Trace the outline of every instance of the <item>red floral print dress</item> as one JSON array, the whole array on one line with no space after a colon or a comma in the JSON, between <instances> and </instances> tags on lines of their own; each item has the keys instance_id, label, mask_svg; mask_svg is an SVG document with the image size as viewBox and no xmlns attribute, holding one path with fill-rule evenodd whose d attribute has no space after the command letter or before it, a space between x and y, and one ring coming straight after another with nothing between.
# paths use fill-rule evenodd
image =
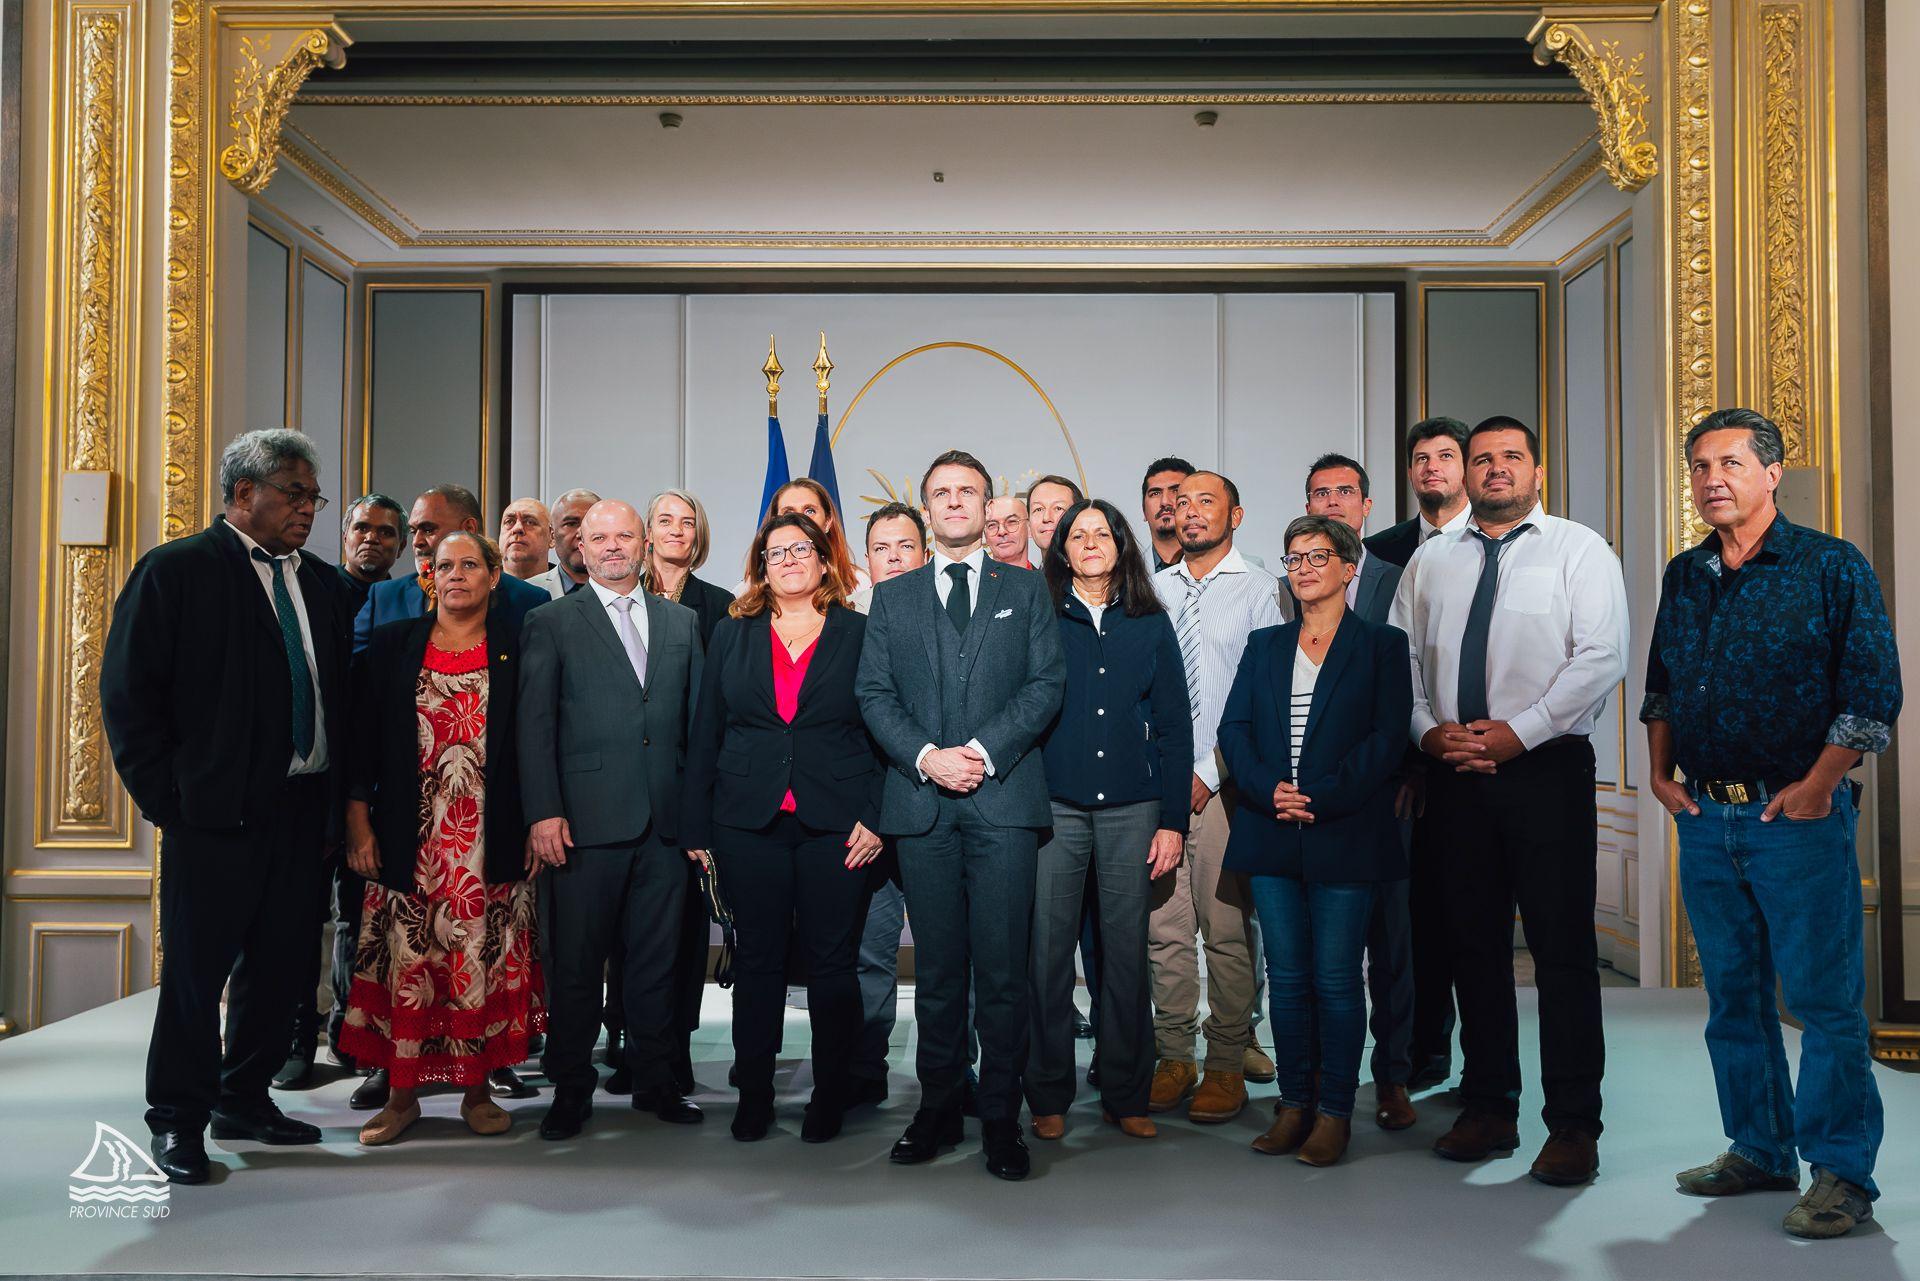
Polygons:
<instances>
[{"instance_id":1,"label":"red floral print dress","mask_svg":"<svg viewBox=\"0 0 1920 1281\"><path fill-rule=\"evenodd\" d=\"M420 841L416 856L416 890L407 894L369 883L340 1049L366 1065L389 1070L391 1086L405 1089L428 1084L479 1085L493 1069L524 1060L530 1036L545 1029L544 986L538 958L534 888L528 880L489 886L484 879L486 724L488 693L487 651L484 643L455 654L429 644L416 687Z\"/></svg>"}]
</instances>

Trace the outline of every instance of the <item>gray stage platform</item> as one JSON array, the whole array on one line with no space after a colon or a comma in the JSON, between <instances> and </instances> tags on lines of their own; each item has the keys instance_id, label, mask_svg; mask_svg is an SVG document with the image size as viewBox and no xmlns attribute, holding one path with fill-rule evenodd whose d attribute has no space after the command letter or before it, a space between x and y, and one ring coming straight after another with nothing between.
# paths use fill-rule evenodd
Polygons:
<instances>
[{"instance_id":1,"label":"gray stage platform","mask_svg":"<svg viewBox=\"0 0 1920 1281\"><path fill-rule=\"evenodd\" d=\"M857 1113L840 1140L817 1148L797 1141L800 1082L772 1139L749 1147L729 1139L725 996L711 991L699 1071L709 1118L698 1131L666 1127L605 1094L588 1133L570 1144L541 1143L534 1131L546 1097L515 1104L516 1130L499 1140L469 1136L449 1095L427 1101L428 1116L400 1146L361 1151L344 1080L281 1099L288 1110L326 1128L322 1147L293 1149L210 1143L218 1167L213 1185L173 1189L166 1219L106 1221L70 1217L68 1185L101 1120L143 1143L141 1081L152 996L143 994L0 1045L0 1272L34 1274L273 1276L602 1276L776 1278L1529 1278L1660 1278L1822 1281L1920 1274L1920 1078L1880 1072L1888 1119L1878 1226L1837 1243L1796 1243L1777 1230L1791 1199L1781 1194L1710 1203L1674 1194L1670 1174L1720 1148L1717 1112L1700 1034L1700 994L1608 989L1608 1121L1599 1182L1573 1193L1534 1185L1525 1169L1544 1133L1536 1117L1523 1118L1521 1157L1469 1168L1446 1163L1426 1150L1452 1113L1431 1105L1414 1131L1390 1136L1362 1123L1350 1159L1326 1172L1250 1154L1245 1144L1267 1123L1272 1087L1256 1087L1256 1106L1221 1128L1164 1120L1158 1142L1129 1141L1098 1123L1096 1104L1083 1100L1064 1143L1035 1144L1035 1176L1021 1185L998 1183L983 1172L975 1144L926 1168L893 1168L885 1155L915 1103L905 1044L896 1046L893 1102ZM789 1053L805 1045L804 1015L790 1013ZM1523 1036L1533 1041L1532 991L1523 995Z\"/></svg>"}]
</instances>

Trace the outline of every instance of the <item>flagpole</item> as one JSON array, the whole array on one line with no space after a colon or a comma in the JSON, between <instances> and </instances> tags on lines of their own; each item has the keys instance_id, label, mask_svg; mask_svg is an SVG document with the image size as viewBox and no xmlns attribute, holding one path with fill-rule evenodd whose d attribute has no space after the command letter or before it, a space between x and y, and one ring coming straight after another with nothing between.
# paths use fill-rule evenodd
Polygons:
<instances>
[{"instance_id":1,"label":"flagpole","mask_svg":"<svg viewBox=\"0 0 1920 1281\"><path fill-rule=\"evenodd\" d=\"M831 372L835 366L828 355L824 333L821 330L819 351L812 367L816 374L816 383L818 391L818 413L824 417L828 411L828 394Z\"/></svg>"},{"instance_id":2,"label":"flagpole","mask_svg":"<svg viewBox=\"0 0 1920 1281\"><path fill-rule=\"evenodd\" d=\"M778 418L778 397L780 389L779 379L784 370L778 359L775 348L775 337L770 333L768 358L762 368L762 372L766 379L768 400L768 413L770 418Z\"/></svg>"}]
</instances>

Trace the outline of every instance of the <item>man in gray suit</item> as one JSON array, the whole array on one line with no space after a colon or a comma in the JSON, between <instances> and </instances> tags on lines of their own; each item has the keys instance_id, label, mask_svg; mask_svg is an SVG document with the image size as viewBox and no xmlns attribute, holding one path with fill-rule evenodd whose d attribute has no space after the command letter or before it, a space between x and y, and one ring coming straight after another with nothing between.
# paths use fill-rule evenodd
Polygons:
<instances>
[{"instance_id":1,"label":"man in gray suit","mask_svg":"<svg viewBox=\"0 0 1920 1281\"><path fill-rule=\"evenodd\" d=\"M1375 1045L1370 1065L1376 1089L1376 1124L1387 1130L1406 1129L1418 1120L1408 1092L1412 1070L1411 1045L1415 1000L1408 882L1405 878L1378 886L1367 938L1367 973L1371 999L1370 1028ZM1361 535L1372 506L1369 477L1360 462L1340 454L1326 454L1312 464L1306 481L1307 513L1339 520ZM1363 548L1360 566L1348 589L1348 606L1363 620L1376 624L1386 622L1403 569ZM1411 843L1411 828L1403 822L1402 843Z\"/></svg>"},{"instance_id":2,"label":"man in gray suit","mask_svg":"<svg viewBox=\"0 0 1920 1281\"><path fill-rule=\"evenodd\" d=\"M673 971L687 876L677 842L680 769L703 657L695 613L640 589L645 540L641 515L627 503L602 500L585 513L579 536L590 576L588 586L529 614L523 629L518 738L530 849L547 870L549 1030L543 1065L556 1093L540 1132L544 1139L572 1138L590 1115L597 1074L590 1057L600 1024L602 977L616 938L625 943L626 1062L634 1077L633 1106L675 1123L698 1122L702 1114L674 1085Z\"/></svg>"},{"instance_id":3,"label":"man in gray suit","mask_svg":"<svg viewBox=\"0 0 1920 1281\"><path fill-rule=\"evenodd\" d=\"M875 586L856 687L864 718L888 759L880 830L899 839L899 858L915 943L920 1108L890 1156L898 1164L920 1164L961 1140L969 976L974 984L980 1057L978 1103L987 1168L998 1177L1017 1181L1030 1171L1029 1155L1020 1137L1021 1074L1027 1051L1027 966L1036 872L1037 833L1052 823L1049 797L1036 739L1053 719L1064 695L1065 669L1050 597L1039 574L990 561L982 543L989 475L977 458L956 449L934 459L920 490L935 544L928 564Z\"/></svg>"}]
</instances>

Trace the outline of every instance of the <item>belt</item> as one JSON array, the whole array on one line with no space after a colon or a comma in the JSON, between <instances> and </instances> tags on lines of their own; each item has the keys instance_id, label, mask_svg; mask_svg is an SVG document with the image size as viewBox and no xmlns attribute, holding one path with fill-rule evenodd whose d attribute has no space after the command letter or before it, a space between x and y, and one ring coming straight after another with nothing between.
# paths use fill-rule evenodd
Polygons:
<instances>
[{"instance_id":1,"label":"belt","mask_svg":"<svg viewBox=\"0 0 1920 1281\"><path fill-rule=\"evenodd\" d=\"M1689 780L1687 785L1696 796L1704 796L1718 803L1731 804L1766 803L1793 780Z\"/></svg>"}]
</instances>

